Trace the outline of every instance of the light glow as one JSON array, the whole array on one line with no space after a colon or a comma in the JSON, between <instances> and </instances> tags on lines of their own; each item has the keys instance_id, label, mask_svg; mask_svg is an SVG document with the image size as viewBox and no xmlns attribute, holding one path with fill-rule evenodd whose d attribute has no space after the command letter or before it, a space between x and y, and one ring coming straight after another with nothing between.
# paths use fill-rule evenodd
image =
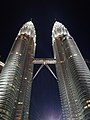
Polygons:
<instances>
[{"instance_id":1,"label":"light glow","mask_svg":"<svg viewBox=\"0 0 90 120\"><path fill-rule=\"evenodd\" d=\"M36 33L34 25L32 22L33 21L28 21L30 22L25 23L20 30L18 34L18 35L25 34L26 34L33 38L34 42L36 42Z\"/></svg>"},{"instance_id":2,"label":"light glow","mask_svg":"<svg viewBox=\"0 0 90 120\"><path fill-rule=\"evenodd\" d=\"M66 27L65 29L65 26L61 23L56 21L54 24L52 31L52 43L54 43L56 37L57 38L58 36L62 36L65 35L70 36L70 35L68 31Z\"/></svg>"}]
</instances>

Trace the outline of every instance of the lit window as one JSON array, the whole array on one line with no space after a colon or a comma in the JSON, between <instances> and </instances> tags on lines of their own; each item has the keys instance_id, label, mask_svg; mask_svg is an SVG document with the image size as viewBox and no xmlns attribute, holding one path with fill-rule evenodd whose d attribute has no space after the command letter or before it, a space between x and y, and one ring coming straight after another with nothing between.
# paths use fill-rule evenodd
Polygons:
<instances>
[{"instance_id":1,"label":"lit window","mask_svg":"<svg viewBox=\"0 0 90 120\"><path fill-rule=\"evenodd\" d=\"M66 61L64 60L62 61L59 62L62 63Z\"/></svg>"},{"instance_id":2,"label":"lit window","mask_svg":"<svg viewBox=\"0 0 90 120\"><path fill-rule=\"evenodd\" d=\"M77 56L77 54L72 55L75 56Z\"/></svg>"},{"instance_id":3,"label":"lit window","mask_svg":"<svg viewBox=\"0 0 90 120\"><path fill-rule=\"evenodd\" d=\"M86 106L84 106L84 109L89 108Z\"/></svg>"},{"instance_id":4,"label":"lit window","mask_svg":"<svg viewBox=\"0 0 90 120\"><path fill-rule=\"evenodd\" d=\"M18 54L18 52L15 53Z\"/></svg>"},{"instance_id":5,"label":"lit window","mask_svg":"<svg viewBox=\"0 0 90 120\"><path fill-rule=\"evenodd\" d=\"M23 104L23 102L18 102L19 105Z\"/></svg>"},{"instance_id":6,"label":"lit window","mask_svg":"<svg viewBox=\"0 0 90 120\"><path fill-rule=\"evenodd\" d=\"M19 91L18 87L17 90L18 91Z\"/></svg>"},{"instance_id":7,"label":"lit window","mask_svg":"<svg viewBox=\"0 0 90 120\"><path fill-rule=\"evenodd\" d=\"M90 100L85 101L88 103L90 103Z\"/></svg>"},{"instance_id":8,"label":"lit window","mask_svg":"<svg viewBox=\"0 0 90 120\"><path fill-rule=\"evenodd\" d=\"M9 86L12 86L12 84L9 84Z\"/></svg>"},{"instance_id":9,"label":"lit window","mask_svg":"<svg viewBox=\"0 0 90 120\"><path fill-rule=\"evenodd\" d=\"M69 59L74 56L70 55L69 58Z\"/></svg>"},{"instance_id":10,"label":"lit window","mask_svg":"<svg viewBox=\"0 0 90 120\"><path fill-rule=\"evenodd\" d=\"M26 114L29 114L29 112L26 112Z\"/></svg>"},{"instance_id":11,"label":"lit window","mask_svg":"<svg viewBox=\"0 0 90 120\"><path fill-rule=\"evenodd\" d=\"M77 102L77 99L74 101Z\"/></svg>"},{"instance_id":12,"label":"lit window","mask_svg":"<svg viewBox=\"0 0 90 120\"><path fill-rule=\"evenodd\" d=\"M90 104L86 105L88 106L84 106L84 110L85 109L90 107Z\"/></svg>"},{"instance_id":13,"label":"lit window","mask_svg":"<svg viewBox=\"0 0 90 120\"><path fill-rule=\"evenodd\" d=\"M14 88L16 87L12 84L9 84L9 86L13 87Z\"/></svg>"},{"instance_id":14,"label":"lit window","mask_svg":"<svg viewBox=\"0 0 90 120\"><path fill-rule=\"evenodd\" d=\"M90 104L88 104L88 107L90 107Z\"/></svg>"}]
</instances>

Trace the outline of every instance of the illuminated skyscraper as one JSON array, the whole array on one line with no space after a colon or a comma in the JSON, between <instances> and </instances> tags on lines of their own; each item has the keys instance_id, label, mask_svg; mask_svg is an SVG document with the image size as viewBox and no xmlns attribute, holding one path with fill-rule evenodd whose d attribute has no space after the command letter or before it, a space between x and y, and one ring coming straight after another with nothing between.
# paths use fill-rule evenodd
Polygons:
<instances>
[{"instance_id":1,"label":"illuminated skyscraper","mask_svg":"<svg viewBox=\"0 0 90 120\"><path fill-rule=\"evenodd\" d=\"M62 106L62 110L63 120L90 120L90 72L79 50L74 40L70 35L66 28L61 23L57 22L56 21L53 27L52 34L52 41L54 52L54 56L56 59L56 68L57 72L59 89L60 93L60 97Z\"/></svg>"},{"instance_id":2,"label":"illuminated skyscraper","mask_svg":"<svg viewBox=\"0 0 90 120\"><path fill-rule=\"evenodd\" d=\"M9 55L7 59L4 67L1 73L0 80L0 120L28 120L29 111L30 101L31 91L32 81L32 77L33 69L32 60L34 56L35 50L35 45L36 45L35 41L36 37L35 30L34 26L32 22L27 22L20 30L11 50Z\"/></svg>"},{"instance_id":3,"label":"illuminated skyscraper","mask_svg":"<svg viewBox=\"0 0 90 120\"><path fill-rule=\"evenodd\" d=\"M46 66L47 68L52 74L57 81L58 83L59 90L61 103L62 113L62 119L65 120L90 120L90 72L78 48L74 40L70 35L67 29L61 23L57 22L54 24L52 32L52 43L54 54L54 58L34 58L35 53L36 41L36 35L34 26L32 22L30 21L23 25L23 26L20 30L17 36L4 66L0 75L0 120L29 120L29 113L31 93L32 81L37 75L39 73L43 66ZM33 75L33 65L36 64L41 64L40 68L38 70L34 76ZM55 64L56 66L56 70L57 76L55 75L49 66L49 64Z\"/></svg>"}]
</instances>

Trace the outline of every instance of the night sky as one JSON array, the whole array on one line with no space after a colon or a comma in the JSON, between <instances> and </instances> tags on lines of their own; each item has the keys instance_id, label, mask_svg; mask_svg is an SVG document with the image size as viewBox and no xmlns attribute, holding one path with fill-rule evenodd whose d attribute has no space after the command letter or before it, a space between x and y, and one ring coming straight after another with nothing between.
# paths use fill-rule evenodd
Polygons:
<instances>
[{"instance_id":1,"label":"night sky","mask_svg":"<svg viewBox=\"0 0 90 120\"><path fill-rule=\"evenodd\" d=\"M27 0L21 0L23 1L17 0L13 1L7 0L8 1L4 0L0 3L0 60L4 62L5 62L6 59L13 43L17 35L19 30L25 22L32 20L35 26L37 38L37 45L35 58L53 58L52 41L51 37L52 33L52 29L53 25L56 20L64 24L67 28L69 32L72 36L76 42L84 58L89 59L90 59L90 49L89 51L90 45L90 23L89 19L90 15L90 7L89 0L71 0L73 1L67 0L57 0L53 1L47 0ZM61 112L57 83L56 81L49 71L44 67L42 70L34 80L33 83L32 90L31 105L30 114L31 112L30 119L31 120L59 120ZM34 74L36 71L39 67L39 65L36 65L35 67ZM50 65L53 70L55 73L55 65Z\"/></svg>"}]
</instances>

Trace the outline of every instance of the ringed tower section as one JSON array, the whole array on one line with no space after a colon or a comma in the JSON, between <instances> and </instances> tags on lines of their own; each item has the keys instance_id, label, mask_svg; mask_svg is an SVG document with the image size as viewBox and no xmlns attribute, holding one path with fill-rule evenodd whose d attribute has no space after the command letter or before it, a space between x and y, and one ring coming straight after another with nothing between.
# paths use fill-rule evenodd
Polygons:
<instances>
[{"instance_id":1,"label":"ringed tower section","mask_svg":"<svg viewBox=\"0 0 90 120\"><path fill-rule=\"evenodd\" d=\"M52 34L52 42L54 54L54 56L56 59L56 69L58 78L58 82L60 94L61 104L62 102L62 108L63 120L73 120L71 119L80 120L89 120L90 118L90 102L89 104L90 96L90 72L86 64L84 59L81 54L73 38L69 33L67 29L64 25L59 22L56 21L53 27Z\"/></svg>"},{"instance_id":2,"label":"ringed tower section","mask_svg":"<svg viewBox=\"0 0 90 120\"><path fill-rule=\"evenodd\" d=\"M31 93L32 79L33 67L32 60L35 54L36 39L36 35L35 28L32 22L31 21L26 23L25 23L20 30L17 36L9 54L2 71L0 75L0 119L3 120L16 120L20 119L24 120L28 120L29 114L29 110Z\"/></svg>"}]
</instances>

